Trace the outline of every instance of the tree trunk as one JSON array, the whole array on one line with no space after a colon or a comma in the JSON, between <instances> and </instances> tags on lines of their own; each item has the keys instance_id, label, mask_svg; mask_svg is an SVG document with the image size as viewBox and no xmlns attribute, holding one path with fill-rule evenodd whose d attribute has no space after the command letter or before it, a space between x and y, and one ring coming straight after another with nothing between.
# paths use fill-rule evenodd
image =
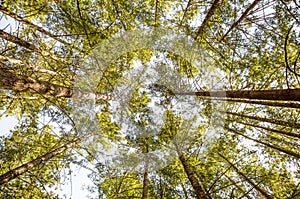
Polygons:
<instances>
[{"instance_id":1,"label":"tree trunk","mask_svg":"<svg viewBox=\"0 0 300 199\"><path fill-rule=\"evenodd\" d=\"M195 192L198 199L208 199L211 198L207 195L205 190L203 189L195 175L195 174L187 161L185 155L183 154L182 153L179 157L180 160L183 166L189 180Z\"/></svg>"},{"instance_id":2,"label":"tree trunk","mask_svg":"<svg viewBox=\"0 0 300 199\"><path fill-rule=\"evenodd\" d=\"M86 99L106 100L110 100L114 99L110 96L101 94L96 94L82 91L78 89L73 89L66 87L54 84L44 81L38 80L22 75L17 75L3 68L0 68L0 89L12 90L18 92L26 92L48 96L53 97L59 97L72 98L70 97Z\"/></svg>"},{"instance_id":3,"label":"tree trunk","mask_svg":"<svg viewBox=\"0 0 300 199\"><path fill-rule=\"evenodd\" d=\"M196 194L197 198L198 199L210 199L210 196L206 193L205 189L201 186L193 170L187 161L185 156L181 151L177 143L175 142L172 143L175 145L176 151L178 155L183 167L186 174Z\"/></svg>"},{"instance_id":4,"label":"tree trunk","mask_svg":"<svg viewBox=\"0 0 300 199\"><path fill-rule=\"evenodd\" d=\"M90 136L91 135L89 135L82 138L79 138L74 141L68 143L49 152L43 155L38 157L35 159L20 166L5 173L0 176L0 185L4 184L23 174L27 172L31 169L41 164L42 163L47 161L60 154L66 150L74 146L79 143L84 139Z\"/></svg>"},{"instance_id":5,"label":"tree trunk","mask_svg":"<svg viewBox=\"0 0 300 199\"><path fill-rule=\"evenodd\" d=\"M30 69L37 72L44 73L51 75L57 76L61 76L63 77L62 75L58 73L47 69L41 68L40 67L25 63L20 60L8 57L1 55L0 56L0 60L3 60L9 62L11 64L15 64L23 66L25 66Z\"/></svg>"},{"instance_id":6,"label":"tree trunk","mask_svg":"<svg viewBox=\"0 0 300 199\"><path fill-rule=\"evenodd\" d=\"M233 29L237 27L240 22L245 18L246 18L248 14L261 0L254 0L254 2L248 7L237 21L232 24L228 31L224 34L220 40L221 43Z\"/></svg>"},{"instance_id":7,"label":"tree trunk","mask_svg":"<svg viewBox=\"0 0 300 199\"><path fill-rule=\"evenodd\" d=\"M179 95L187 95L198 96L216 98L244 98L248 99L267 100L271 100L278 101L276 100L289 101L300 101L300 88L295 88L297 89L288 89L266 90L239 90L217 91L210 91L188 92L180 92L178 93L174 92L174 94Z\"/></svg>"},{"instance_id":8,"label":"tree trunk","mask_svg":"<svg viewBox=\"0 0 300 199\"><path fill-rule=\"evenodd\" d=\"M294 137L300 138L300 134L298 133L288 132L282 131L275 129L269 128L254 124L242 122L239 122L240 124L247 125L257 128L263 129L268 131L280 134L289 136Z\"/></svg>"},{"instance_id":9,"label":"tree trunk","mask_svg":"<svg viewBox=\"0 0 300 199\"><path fill-rule=\"evenodd\" d=\"M266 190L263 189L258 186L249 178L243 173L232 163L225 157L222 154L218 153L218 155L222 157L229 165L233 167L236 172L241 176L256 190L268 199L273 199L274 197L268 194Z\"/></svg>"},{"instance_id":10,"label":"tree trunk","mask_svg":"<svg viewBox=\"0 0 300 199\"><path fill-rule=\"evenodd\" d=\"M36 46L28 42L10 34L5 32L4 31L0 29L0 37L1 37L6 40L16 44L16 45L21 46L28 49L32 51L40 54L44 56L49 57L54 60L65 64L70 65L77 69L77 68L81 68L80 67L70 63L63 59L58 57L55 55Z\"/></svg>"},{"instance_id":11,"label":"tree trunk","mask_svg":"<svg viewBox=\"0 0 300 199\"><path fill-rule=\"evenodd\" d=\"M263 122L266 122L278 125L291 127L294 128L298 128L298 129L300 128L300 124L299 123L283 121L282 120L278 120L266 118L263 118L255 116L251 116L238 113L228 112L230 111L225 112L221 111L222 113L229 114L237 116L251 119Z\"/></svg>"},{"instance_id":12,"label":"tree trunk","mask_svg":"<svg viewBox=\"0 0 300 199\"><path fill-rule=\"evenodd\" d=\"M221 98L209 98L212 100L217 100L231 102L245 103L249 104L253 104L262 105L278 107L293 108L300 108L300 103L292 102L285 102L271 101L253 100L239 99Z\"/></svg>"},{"instance_id":13,"label":"tree trunk","mask_svg":"<svg viewBox=\"0 0 300 199\"><path fill-rule=\"evenodd\" d=\"M66 45L71 46L70 44L63 40L57 37L51 33L38 26L18 15L8 10L3 7L0 7L0 11L5 14L13 18L23 24L25 24L31 28L32 28L58 41Z\"/></svg>"},{"instance_id":14,"label":"tree trunk","mask_svg":"<svg viewBox=\"0 0 300 199\"><path fill-rule=\"evenodd\" d=\"M148 193L149 185L148 172L149 162L148 149L147 152L146 152L144 157L145 159L144 175L143 178L143 188L142 199L148 199Z\"/></svg>"},{"instance_id":15,"label":"tree trunk","mask_svg":"<svg viewBox=\"0 0 300 199\"><path fill-rule=\"evenodd\" d=\"M226 128L227 130L239 135L240 135L248 139L261 144L271 148L279 151L294 157L299 158L300 158L300 154L296 153L292 151L287 150L277 146L272 145L266 142L255 139L248 136L235 130L231 128Z\"/></svg>"},{"instance_id":16,"label":"tree trunk","mask_svg":"<svg viewBox=\"0 0 300 199\"><path fill-rule=\"evenodd\" d=\"M218 5L220 1L221 0L214 0L214 1L208 12L205 17L200 27L198 28L195 39L197 39L203 32L203 31L209 20L213 15L215 11L218 7Z\"/></svg>"}]
</instances>

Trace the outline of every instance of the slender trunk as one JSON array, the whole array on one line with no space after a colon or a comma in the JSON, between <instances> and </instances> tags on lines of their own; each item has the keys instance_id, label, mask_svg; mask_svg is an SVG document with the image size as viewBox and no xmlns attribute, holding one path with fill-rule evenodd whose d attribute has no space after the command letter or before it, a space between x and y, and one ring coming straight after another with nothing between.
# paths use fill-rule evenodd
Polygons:
<instances>
[{"instance_id":1,"label":"slender trunk","mask_svg":"<svg viewBox=\"0 0 300 199\"><path fill-rule=\"evenodd\" d=\"M240 124L247 125L257 128L263 129L268 131L280 134L289 136L294 137L300 138L300 134L298 133L289 132L281 131L279 130L266 127L264 127L259 125L243 122L239 122Z\"/></svg>"},{"instance_id":2,"label":"slender trunk","mask_svg":"<svg viewBox=\"0 0 300 199\"><path fill-rule=\"evenodd\" d=\"M39 99L39 97L35 96L14 96L0 95L0 99L16 99L25 100L23 99L34 100Z\"/></svg>"},{"instance_id":3,"label":"slender trunk","mask_svg":"<svg viewBox=\"0 0 300 199\"><path fill-rule=\"evenodd\" d=\"M300 128L300 124L295 122L289 122L281 120L272 119L266 118L262 118L257 116L253 116L245 115L240 113L236 113L230 112L229 111L225 112L221 111L223 113L232 115L242 117L251 119L256 120L262 122L266 122L278 125L291 127L294 128L298 128L298 129Z\"/></svg>"},{"instance_id":4,"label":"slender trunk","mask_svg":"<svg viewBox=\"0 0 300 199\"><path fill-rule=\"evenodd\" d=\"M254 0L254 1L245 11L236 22L234 22L226 33L221 37L220 42L222 42L233 29L237 27L242 20L247 17L248 13L262 0Z\"/></svg>"},{"instance_id":5,"label":"slender trunk","mask_svg":"<svg viewBox=\"0 0 300 199\"><path fill-rule=\"evenodd\" d=\"M164 192L162 182L161 176L160 175L159 183L160 187L159 185L159 191L160 199L163 199L164 197Z\"/></svg>"},{"instance_id":6,"label":"slender trunk","mask_svg":"<svg viewBox=\"0 0 300 199\"><path fill-rule=\"evenodd\" d=\"M72 46L69 43L57 37L51 33L47 31L41 27L38 26L18 15L10 11L3 7L0 7L0 11L5 14L13 18L23 24L25 24L31 28L32 28L50 37L55 40L60 42L68 46Z\"/></svg>"},{"instance_id":7,"label":"slender trunk","mask_svg":"<svg viewBox=\"0 0 300 199\"><path fill-rule=\"evenodd\" d=\"M201 34L202 36L203 31L209 20L213 15L215 11L218 7L220 0L214 0L214 1L203 21L200 27L198 28L195 39L197 39Z\"/></svg>"},{"instance_id":8,"label":"slender trunk","mask_svg":"<svg viewBox=\"0 0 300 199\"><path fill-rule=\"evenodd\" d=\"M173 142L176 148L176 151L178 155L183 167L186 174L195 192L197 197L197 199L210 199L209 195L207 194L205 190L200 184L193 170L187 161L185 155L183 154L182 153L178 146L175 142Z\"/></svg>"},{"instance_id":9,"label":"slender trunk","mask_svg":"<svg viewBox=\"0 0 300 199\"><path fill-rule=\"evenodd\" d=\"M52 75L61 76L63 76L58 73L47 69L41 68L40 67L25 63L20 60L4 56L0 55L0 60L7 61L11 64L15 64L23 66L25 66L30 69L32 69L32 70L37 72L49 74Z\"/></svg>"},{"instance_id":10,"label":"slender trunk","mask_svg":"<svg viewBox=\"0 0 300 199\"><path fill-rule=\"evenodd\" d=\"M18 45L26 48L33 51L41 53L40 52L41 50L37 48L37 47L32 44L12 35L8 33L7 33L0 29L0 37L1 37L6 40L14 43Z\"/></svg>"},{"instance_id":11,"label":"slender trunk","mask_svg":"<svg viewBox=\"0 0 300 199\"><path fill-rule=\"evenodd\" d=\"M192 4L192 0L189 0L187 4L182 17L179 24L178 29L181 29L182 25L183 22L187 14L189 8Z\"/></svg>"},{"instance_id":12,"label":"slender trunk","mask_svg":"<svg viewBox=\"0 0 300 199\"><path fill-rule=\"evenodd\" d=\"M208 199L210 198L206 193L205 191L201 186L193 171L193 170L190 166L186 159L185 155L181 154L179 158L183 166L189 180L195 192L198 199Z\"/></svg>"},{"instance_id":13,"label":"slender trunk","mask_svg":"<svg viewBox=\"0 0 300 199\"><path fill-rule=\"evenodd\" d=\"M279 151L294 157L299 158L300 158L300 154L296 153L292 151L287 150L277 146L272 145L266 142L258 140L254 138L252 138L231 128L226 128L228 131L229 129L229 131L242 136L248 139L261 144L271 148Z\"/></svg>"},{"instance_id":14,"label":"slender trunk","mask_svg":"<svg viewBox=\"0 0 300 199\"><path fill-rule=\"evenodd\" d=\"M146 152L144 157L145 159L144 175L143 178L143 188L142 199L148 199L148 193L149 185L148 172L149 162L148 149L147 152Z\"/></svg>"},{"instance_id":15,"label":"slender trunk","mask_svg":"<svg viewBox=\"0 0 300 199\"><path fill-rule=\"evenodd\" d=\"M159 0L156 0L155 3L155 15L154 13L155 17L154 21L155 19L155 26L158 26L157 22L158 24L158 12Z\"/></svg>"},{"instance_id":16,"label":"slender trunk","mask_svg":"<svg viewBox=\"0 0 300 199\"><path fill-rule=\"evenodd\" d=\"M244 98L248 99L267 100L271 100L278 101L276 100L291 101L300 101L300 88L295 88L297 89L288 89L266 90L239 90L217 91L210 91L188 92L184 92L176 93L176 92L173 94L180 95L185 95L198 96L216 98L222 98L220 99L229 98Z\"/></svg>"},{"instance_id":17,"label":"slender trunk","mask_svg":"<svg viewBox=\"0 0 300 199\"><path fill-rule=\"evenodd\" d=\"M212 100L217 100L231 102L245 103L250 104L264 105L277 107L294 108L300 108L300 103L292 102L285 102L271 101L253 100L239 99L221 98L209 98Z\"/></svg>"},{"instance_id":18,"label":"slender trunk","mask_svg":"<svg viewBox=\"0 0 300 199\"><path fill-rule=\"evenodd\" d=\"M79 143L84 139L88 137L89 136L84 136L86 137L75 139L77 140L68 143L49 152L41 156L37 157L37 158L22 165L5 173L0 176L0 185L4 184L27 172L31 169L41 164L41 163L45 162L62 153L66 150L74 146Z\"/></svg>"},{"instance_id":19,"label":"slender trunk","mask_svg":"<svg viewBox=\"0 0 300 199\"><path fill-rule=\"evenodd\" d=\"M274 197L268 194L269 193L265 190L256 185L256 183L255 183L243 173L232 163L224 156L222 154L218 153L218 155L222 157L232 168L234 168L235 171L241 176L256 190L268 199L273 199Z\"/></svg>"},{"instance_id":20,"label":"slender trunk","mask_svg":"<svg viewBox=\"0 0 300 199\"><path fill-rule=\"evenodd\" d=\"M22 75L17 75L3 68L0 68L0 89L12 90L18 92L27 92L35 94L39 94L52 97L59 97L72 98L70 97L86 99L107 100L112 100L112 97L107 95L84 92L78 89L73 89L66 87L54 84L44 81L38 80Z\"/></svg>"},{"instance_id":21,"label":"slender trunk","mask_svg":"<svg viewBox=\"0 0 300 199\"><path fill-rule=\"evenodd\" d=\"M73 64L68 63L67 61L61 58L57 57L57 56L38 47L28 42L10 34L5 32L4 31L0 29L0 37L1 37L6 40L14 43L18 45L28 49L32 51L40 54L44 56L49 57L54 60L68 65L72 65L74 68L78 68L80 67Z\"/></svg>"}]
</instances>

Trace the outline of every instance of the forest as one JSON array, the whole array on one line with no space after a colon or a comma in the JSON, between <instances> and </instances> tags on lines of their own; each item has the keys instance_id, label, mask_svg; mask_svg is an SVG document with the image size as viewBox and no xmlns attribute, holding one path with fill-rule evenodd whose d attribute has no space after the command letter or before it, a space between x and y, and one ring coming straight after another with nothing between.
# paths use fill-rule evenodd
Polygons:
<instances>
[{"instance_id":1,"label":"forest","mask_svg":"<svg viewBox=\"0 0 300 199\"><path fill-rule=\"evenodd\" d=\"M300 2L296 0L152 0L1 0L0 6L0 122L6 118L15 118L16 122L9 131L0 125L0 198L6 199L25 198L55 198L128 199L132 198L151 199L256 199L260 198L275 199L300 199ZM71 178L78 173L77 167L89 172L80 181L91 183L77 191L73 186L76 182Z\"/></svg>"}]
</instances>

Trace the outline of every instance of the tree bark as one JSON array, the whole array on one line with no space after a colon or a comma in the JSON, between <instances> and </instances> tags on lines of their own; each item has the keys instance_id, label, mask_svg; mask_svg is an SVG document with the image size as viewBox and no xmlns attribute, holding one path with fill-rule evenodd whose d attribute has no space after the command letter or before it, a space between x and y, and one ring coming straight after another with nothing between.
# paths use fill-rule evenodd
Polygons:
<instances>
[{"instance_id":1,"label":"tree bark","mask_svg":"<svg viewBox=\"0 0 300 199\"><path fill-rule=\"evenodd\" d=\"M25 63L20 60L8 57L1 55L0 56L0 60L6 61L10 63L11 64L18 64L16 65L26 66L27 68L32 69L32 70L37 72L44 73L56 76L60 76L64 77L58 73L47 69L41 68L40 67Z\"/></svg>"},{"instance_id":2,"label":"tree bark","mask_svg":"<svg viewBox=\"0 0 300 199\"><path fill-rule=\"evenodd\" d=\"M222 157L232 168L234 168L235 171L241 176L256 190L268 199L273 199L274 197L267 193L267 191L263 189L258 186L249 178L243 173L232 163L224 156L222 154L218 153L218 155Z\"/></svg>"},{"instance_id":3,"label":"tree bark","mask_svg":"<svg viewBox=\"0 0 300 199\"><path fill-rule=\"evenodd\" d=\"M300 158L300 154L296 153L292 151L287 150L277 146L272 145L266 142L255 139L248 136L235 130L231 128L226 128L227 130L239 135L240 135L248 139L261 144L271 148L279 151L292 156L298 158Z\"/></svg>"},{"instance_id":4,"label":"tree bark","mask_svg":"<svg viewBox=\"0 0 300 199\"><path fill-rule=\"evenodd\" d=\"M238 113L228 112L230 111L225 112L221 111L223 113L232 115L242 117L251 119L256 120L262 122L266 122L278 125L285 126L286 126L299 129L300 128L300 124L295 122L287 122L287 121L271 119L267 118L263 118L255 116L243 115L245 114Z\"/></svg>"},{"instance_id":5,"label":"tree bark","mask_svg":"<svg viewBox=\"0 0 300 199\"><path fill-rule=\"evenodd\" d=\"M195 192L198 199L209 199L211 198L207 195L205 190L203 189L195 175L195 174L187 161L185 156L186 155L182 154L179 157L179 158L183 166L189 180Z\"/></svg>"},{"instance_id":6,"label":"tree bark","mask_svg":"<svg viewBox=\"0 0 300 199\"><path fill-rule=\"evenodd\" d=\"M177 143L173 141L174 146L175 144L176 151L178 155L185 172L196 194L197 198L198 199L210 199L210 197L207 193L205 189L201 186L193 170L190 166L186 159L185 155L182 153Z\"/></svg>"},{"instance_id":7,"label":"tree bark","mask_svg":"<svg viewBox=\"0 0 300 199\"><path fill-rule=\"evenodd\" d=\"M214 1L203 21L200 27L198 28L195 39L197 39L203 32L203 31L209 20L213 15L215 11L218 7L220 0L214 0Z\"/></svg>"},{"instance_id":8,"label":"tree bark","mask_svg":"<svg viewBox=\"0 0 300 199\"><path fill-rule=\"evenodd\" d=\"M174 92L174 94L179 95L185 95L198 96L216 98L222 98L220 99L229 98L244 98L248 99L267 100L271 100L278 101L276 100L289 101L300 101L300 88L295 88L297 89L288 89L266 90L238 90L216 91L210 91L188 92L182 92L178 93Z\"/></svg>"},{"instance_id":9,"label":"tree bark","mask_svg":"<svg viewBox=\"0 0 300 199\"><path fill-rule=\"evenodd\" d=\"M96 94L82 91L78 89L71 89L71 88L58 85L49 83L49 82L38 80L22 75L18 75L14 74L8 70L0 67L0 89L12 90L18 92L26 92L48 96L53 97L78 98L86 99L107 100L114 100L111 96L100 94Z\"/></svg>"},{"instance_id":10,"label":"tree bark","mask_svg":"<svg viewBox=\"0 0 300 199\"><path fill-rule=\"evenodd\" d=\"M142 199L148 199L148 195L149 183L148 172L149 162L148 149L147 152L146 152L144 157L145 159L144 175L143 176L143 188Z\"/></svg>"},{"instance_id":11,"label":"tree bark","mask_svg":"<svg viewBox=\"0 0 300 199\"><path fill-rule=\"evenodd\" d=\"M222 98L211 98L211 100L217 100L231 102L245 103L249 104L253 104L262 105L278 107L291 108L300 108L300 103L294 102L286 102L270 101L256 100L240 99Z\"/></svg>"},{"instance_id":12,"label":"tree bark","mask_svg":"<svg viewBox=\"0 0 300 199\"><path fill-rule=\"evenodd\" d=\"M44 162L45 162L62 153L66 150L74 146L79 143L84 139L90 136L91 135L89 135L82 138L79 138L74 141L68 143L49 152L41 156L37 157L37 158L22 165L5 173L0 176L0 185L4 184L23 174L27 172L31 169L39 165Z\"/></svg>"}]
</instances>

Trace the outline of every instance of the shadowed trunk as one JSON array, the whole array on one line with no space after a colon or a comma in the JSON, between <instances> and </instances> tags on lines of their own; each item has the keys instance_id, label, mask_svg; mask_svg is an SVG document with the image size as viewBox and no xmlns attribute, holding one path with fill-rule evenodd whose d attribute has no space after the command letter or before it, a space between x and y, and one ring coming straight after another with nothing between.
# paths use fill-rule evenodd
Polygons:
<instances>
[{"instance_id":1,"label":"shadowed trunk","mask_svg":"<svg viewBox=\"0 0 300 199\"><path fill-rule=\"evenodd\" d=\"M182 154L182 153L178 146L175 142L173 142L176 148L176 151L178 155L183 167L186 174L192 186L195 193L196 193L197 199L210 199L210 196L206 193L205 189L201 186L193 170L187 161L187 160L184 154Z\"/></svg>"},{"instance_id":2,"label":"shadowed trunk","mask_svg":"<svg viewBox=\"0 0 300 199\"><path fill-rule=\"evenodd\" d=\"M247 17L248 13L262 0L255 0L244 12L238 20L232 24L228 31L221 37L220 42L222 42L233 29L237 27L242 20Z\"/></svg>"},{"instance_id":3,"label":"shadowed trunk","mask_svg":"<svg viewBox=\"0 0 300 199\"><path fill-rule=\"evenodd\" d=\"M300 133L296 133L290 132L281 131L279 130L266 127L265 127L258 125L250 123L243 122L239 122L239 123L247 126L251 126L257 128L258 128L272 132L280 134L289 136L294 137L300 138Z\"/></svg>"},{"instance_id":4,"label":"shadowed trunk","mask_svg":"<svg viewBox=\"0 0 300 199\"><path fill-rule=\"evenodd\" d=\"M198 28L195 39L197 39L203 32L203 31L209 20L213 15L216 9L217 9L220 2L220 0L214 0L214 1L208 12L203 21L200 27Z\"/></svg>"},{"instance_id":5,"label":"shadowed trunk","mask_svg":"<svg viewBox=\"0 0 300 199\"><path fill-rule=\"evenodd\" d=\"M39 165L44 162L45 162L62 153L68 149L74 146L79 143L84 139L90 136L90 135L84 137L76 139L75 141L71 142L68 143L49 152L39 157L20 166L5 173L0 176L0 185L4 184L27 172L31 169Z\"/></svg>"},{"instance_id":6,"label":"shadowed trunk","mask_svg":"<svg viewBox=\"0 0 300 199\"><path fill-rule=\"evenodd\" d=\"M278 125L291 127L294 128L298 128L298 129L300 128L300 124L295 122L291 122L280 120L265 118L261 118L261 117L245 115L245 114L229 112L230 111L225 112L221 111L222 113L227 114L233 115L235 116L242 117L255 120L262 122L266 122Z\"/></svg>"},{"instance_id":7,"label":"shadowed trunk","mask_svg":"<svg viewBox=\"0 0 300 199\"><path fill-rule=\"evenodd\" d=\"M149 163L148 148L147 151L144 156L145 160L144 172L143 179L143 188L142 199L148 199L148 194L149 184L148 171Z\"/></svg>"},{"instance_id":8,"label":"shadowed trunk","mask_svg":"<svg viewBox=\"0 0 300 199\"><path fill-rule=\"evenodd\" d=\"M271 100L278 101L276 100L289 101L300 101L300 89L279 89L275 90L238 90L216 91L210 91L188 92L180 92L178 93L174 92L174 94L179 95L185 95L198 96L216 98L243 98L248 99L267 100Z\"/></svg>"},{"instance_id":9,"label":"shadowed trunk","mask_svg":"<svg viewBox=\"0 0 300 199\"><path fill-rule=\"evenodd\" d=\"M231 128L225 128L229 131L242 136L248 139L261 144L271 148L279 151L294 157L299 158L300 158L300 154L298 153L296 153L292 151L287 150L278 146L275 146L263 141L258 140L254 138L252 138Z\"/></svg>"},{"instance_id":10,"label":"shadowed trunk","mask_svg":"<svg viewBox=\"0 0 300 199\"><path fill-rule=\"evenodd\" d=\"M18 92L26 92L48 96L53 97L78 98L87 99L106 100L110 100L114 99L110 96L101 94L96 94L82 91L79 89L72 89L67 87L49 83L49 82L38 80L22 75L18 75L14 74L8 70L0 67L0 89L12 90Z\"/></svg>"},{"instance_id":11,"label":"shadowed trunk","mask_svg":"<svg viewBox=\"0 0 300 199\"><path fill-rule=\"evenodd\" d=\"M267 191L256 185L256 183L255 183L243 173L232 163L224 156L222 154L218 153L218 155L222 157L233 169L234 167L234 170L248 182L253 188L264 196L268 199L273 199L274 197L268 194Z\"/></svg>"},{"instance_id":12,"label":"shadowed trunk","mask_svg":"<svg viewBox=\"0 0 300 199\"><path fill-rule=\"evenodd\" d=\"M294 102L282 102L274 101L256 100L240 99L236 98L234 99L228 98L209 98L212 100L217 100L231 102L245 103L250 104L262 105L278 107L293 108L300 108L300 103Z\"/></svg>"}]
</instances>

